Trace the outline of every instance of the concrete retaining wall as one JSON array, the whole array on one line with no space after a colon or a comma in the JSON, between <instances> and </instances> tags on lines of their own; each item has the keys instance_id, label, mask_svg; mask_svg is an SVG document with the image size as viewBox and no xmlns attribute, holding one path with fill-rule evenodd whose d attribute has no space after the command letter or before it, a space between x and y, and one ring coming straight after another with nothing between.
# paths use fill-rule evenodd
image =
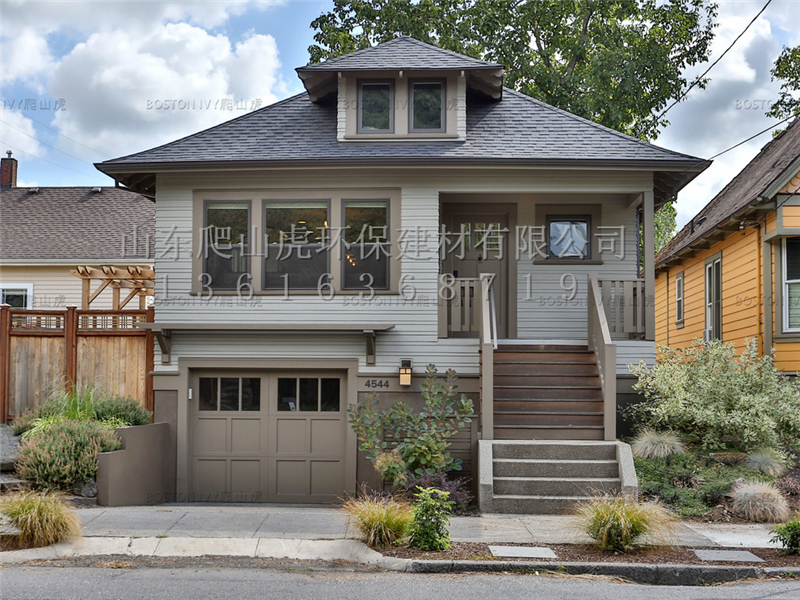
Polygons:
<instances>
[{"instance_id":1,"label":"concrete retaining wall","mask_svg":"<svg viewBox=\"0 0 800 600\"><path fill-rule=\"evenodd\" d=\"M165 423L155 423L141 426L117 428L116 432L122 440L121 450L98 454L97 495L98 504L104 506L150 505L163 503L167 499L166 454L169 426Z\"/></svg>"}]
</instances>

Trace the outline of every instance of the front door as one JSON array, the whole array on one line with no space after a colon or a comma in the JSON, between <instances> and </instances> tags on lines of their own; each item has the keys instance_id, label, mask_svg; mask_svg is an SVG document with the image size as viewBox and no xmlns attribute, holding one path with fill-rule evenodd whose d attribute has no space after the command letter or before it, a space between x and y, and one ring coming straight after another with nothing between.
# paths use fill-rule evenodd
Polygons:
<instances>
[{"instance_id":1,"label":"front door","mask_svg":"<svg viewBox=\"0 0 800 600\"><path fill-rule=\"evenodd\" d=\"M472 207L463 205L451 206L446 204L443 209L443 217L449 242L443 264L443 273L450 273L457 278L477 278L484 274L493 274L495 299L497 314L497 334L499 338L508 338L508 262L509 236L508 227L509 219L507 211L494 211L485 205Z\"/></svg>"}]
</instances>

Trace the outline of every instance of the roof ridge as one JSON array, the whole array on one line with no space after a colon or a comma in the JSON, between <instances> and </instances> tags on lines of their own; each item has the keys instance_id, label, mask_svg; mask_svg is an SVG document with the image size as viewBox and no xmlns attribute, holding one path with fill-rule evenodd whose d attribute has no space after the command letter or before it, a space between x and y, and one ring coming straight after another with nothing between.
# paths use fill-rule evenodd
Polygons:
<instances>
[{"instance_id":1,"label":"roof ridge","mask_svg":"<svg viewBox=\"0 0 800 600\"><path fill-rule=\"evenodd\" d=\"M307 95L307 92L304 91L284 99L277 101L262 108L251 111L237 117L222 122L218 124L172 141L162 144L158 146L98 163L94 166L101 164L110 164L124 160L145 153L149 153L153 151L162 149L216 129L277 107Z\"/></svg>"},{"instance_id":2,"label":"roof ridge","mask_svg":"<svg viewBox=\"0 0 800 600\"><path fill-rule=\"evenodd\" d=\"M547 103L543 101L519 91L504 86L503 90L509 92L514 95L530 101L550 110L561 114L575 120L588 124L600 130L611 133L628 141L638 142L638 144L648 148L656 148L660 150L679 157L708 162L708 159L701 159L697 157L672 150L646 141L600 124L596 122Z\"/></svg>"}]
</instances>

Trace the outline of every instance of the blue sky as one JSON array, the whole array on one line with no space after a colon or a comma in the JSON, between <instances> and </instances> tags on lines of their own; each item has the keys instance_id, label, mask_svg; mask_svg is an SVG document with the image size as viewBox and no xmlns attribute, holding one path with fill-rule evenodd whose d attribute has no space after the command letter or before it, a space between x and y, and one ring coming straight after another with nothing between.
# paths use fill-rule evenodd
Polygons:
<instances>
[{"instance_id":1,"label":"blue sky","mask_svg":"<svg viewBox=\"0 0 800 600\"><path fill-rule=\"evenodd\" d=\"M0 151L12 150L19 161L19 185L111 185L112 181L94 169L91 163L146 149L192 133L303 90L293 68L308 62L307 48L313 41L312 20L333 6L331 2L315 0L255 0L188 2L78 2L60 1L32 2L11 0L0 2ZM691 91L686 101L669 111L671 123L655 143L700 157L710 156L769 126L773 122L764 115L766 105L777 97L777 84L770 82L769 71L782 46L800 44L800 0L776 0L712 72L708 89ZM679 225L686 222L753 157L771 137L767 134L717 159L714 165L678 196ZM722 0L712 60L718 56L763 6L764 0ZM704 64L687 73L690 77L703 71ZM233 98L237 105L226 107L223 98Z\"/></svg>"}]
</instances>

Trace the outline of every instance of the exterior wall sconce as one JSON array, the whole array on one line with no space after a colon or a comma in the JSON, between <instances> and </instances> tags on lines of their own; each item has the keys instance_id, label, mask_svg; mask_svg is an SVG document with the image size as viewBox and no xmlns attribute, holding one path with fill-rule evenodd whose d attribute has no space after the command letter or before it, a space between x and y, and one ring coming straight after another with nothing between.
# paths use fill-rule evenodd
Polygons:
<instances>
[{"instance_id":1,"label":"exterior wall sconce","mask_svg":"<svg viewBox=\"0 0 800 600\"><path fill-rule=\"evenodd\" d=\"M399 386L410 386L412 382L412 359L402 359L400 364L399 375Z\"/></svg>"}]
</instances>

